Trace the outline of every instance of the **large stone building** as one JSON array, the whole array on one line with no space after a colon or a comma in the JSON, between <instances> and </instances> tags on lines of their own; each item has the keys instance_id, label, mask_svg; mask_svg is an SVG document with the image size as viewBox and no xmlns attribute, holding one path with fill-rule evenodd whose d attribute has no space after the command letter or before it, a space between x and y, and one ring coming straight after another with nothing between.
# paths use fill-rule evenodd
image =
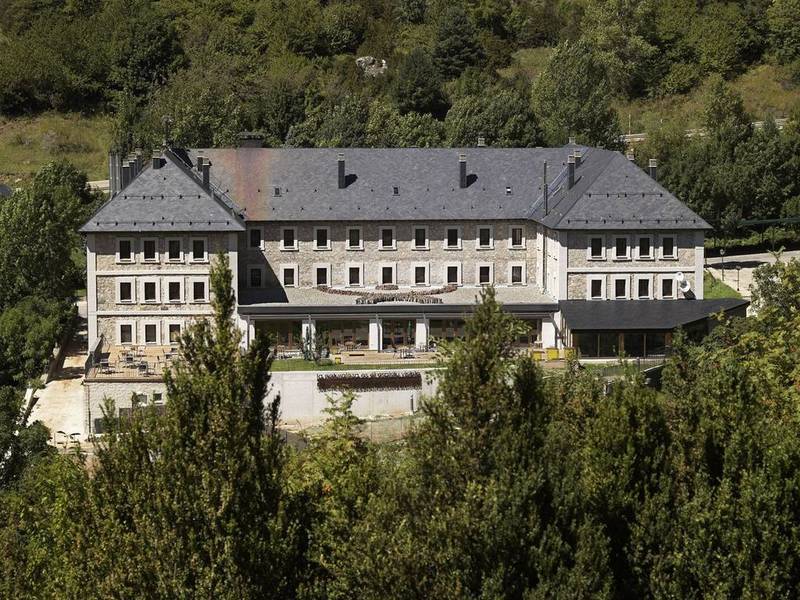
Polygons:
<instances>
[{"instance_id":1,"label":"large stone building","mask_svg":"<svg viewBox=\"0 0 800 600\"><path fill-rule=\"evenodd\" d=\"M380 352L406 347L429 348L435 341L459 336L481 286L493 285L504 308L530 323L530 332L518 344L540 348L575 347L583 357L663 355L672 329L681 326L705 328L708 314L740 306L726 301L703 302L704 221L658 183L654 163L647 174L618 152L571 145L560 148L502 149L487 148L449 149L164 149L148 160L111 158L111 197L82 228L87 240L89 337L94 351L133 346L169 347L189 321L209 314L209 260L220 252L227 256L234 271L238 321L246 345L260 329L272 332L285 353L299 349L307 338L331 347Z\"/></svg>"}]
</instances>

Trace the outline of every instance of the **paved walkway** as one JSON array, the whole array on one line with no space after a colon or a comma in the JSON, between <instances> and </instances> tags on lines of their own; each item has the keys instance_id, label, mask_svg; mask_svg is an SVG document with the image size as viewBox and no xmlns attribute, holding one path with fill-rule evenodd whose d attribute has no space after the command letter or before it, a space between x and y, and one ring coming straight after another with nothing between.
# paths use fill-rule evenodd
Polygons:
<instances>
[{"instance_id":1,"label":"paved walkway","mask_svg":"<svg viewBox=\"0 0 800 600\"><path fill-rule=\"evenodd\" d=\"M84 369L87 353L87 335L85 303L79 303L79 312L81 316L76 334L67 347L63 362L56 371L53 378L43 389L37 390L34 394L37 400L31 412L30 421L41 420L51 431L51 443L58 446L64 446L71 434L76 441L86 439L84 428L84 390L83 385Z\"/></svg>"},{"instance_id":2,"label":"paved walkway","mask_svg":"<svg viewBox=\"0 0 800 600\"><path fill-rule=\"evenodd\" d=\"M754 253L756 254L729 255L722 257L706 257L706 264L708 271L717 279L721 280L734 289L740 292L744 298L750 299L752 294L750 288L753 281L753 272L757 267L767 263L771 264L775 262L775 256L770 253ZM792 258L800 259L800 251L785 251L781 256L782 260L788 261Z\"/></svg>"}]
</instances>

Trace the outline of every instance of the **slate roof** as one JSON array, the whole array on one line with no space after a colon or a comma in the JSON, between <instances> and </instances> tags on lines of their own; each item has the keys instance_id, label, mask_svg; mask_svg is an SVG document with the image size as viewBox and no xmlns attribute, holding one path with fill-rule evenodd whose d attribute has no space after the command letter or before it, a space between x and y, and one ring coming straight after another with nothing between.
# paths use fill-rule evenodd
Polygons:
<instances>
[{"instance_id":1,"label":"slate roof","mask_svg":"<svg viewBox=\"0 0 800 600\"><path fill-rule=\"evenodd\" d=\"M162 166L155 170L148 164L129 185L103 204L81 228L80 232L153 232L170 231L205 232L244 231L245 227L237 207L204 188L198 176L184 164L179 155L167 151L162 154Z\"/></svg>"},{"instance_id":2,"label":"slate roof","mask_svg":"<svg viewBox=\"0 0 800 600\"><path fill-rule=\"evenodd\" d=\"M625 300L603 301L579 300L563 300L559 302L559 307L570 330L574 331L587 330L671 330L706 318L721 311L727 312L738 309L743 309L750 303L746 300L731 298L706 300Z\"/></svg>"},{"instance_id":3,"label":"slate roof","mask_svg":"<svg viewBox=\"0 0 800 600\"><path fill-rule=\"evenodd\" d=\"M566 146L558 148L366 149L283 149L253 148L188 150L187 155L193 164L200 153L212 161L212 182L243 208L248 220L303 221L342 220L373 220L534 219L557 229L639 228L658 229L699 229L710 228L701 218L620 153L599 149L582 148L584 157L576 175L576 185L568 192L565 183L568 156L579 146ZM548 162L548 178L550 190L549 214L545 215L542 199L544 161ZM337 154L344 154L348 183L345 189L338 189ZM460 189L458 155L465 154L469 186Z\"/></svg>"}]
</instances>

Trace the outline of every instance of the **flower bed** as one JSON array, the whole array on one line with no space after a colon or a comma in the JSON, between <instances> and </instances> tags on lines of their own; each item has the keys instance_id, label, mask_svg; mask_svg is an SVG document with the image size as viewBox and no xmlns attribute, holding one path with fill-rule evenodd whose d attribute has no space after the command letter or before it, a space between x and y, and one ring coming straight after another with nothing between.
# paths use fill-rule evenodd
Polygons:
<instances>
[{"instance_id":1,"label":"flower bed","mask_svg":"<svg viewBox=\"0 0 800 600\"><path fill-rule=\"evenodd\" d=\"M421 389L422 383L422 374L416 371L390 373L385 372L371 373L339 373L321 374L317 376L317 386L320 391L341 391L345 390L360 391L372 391L414 389Z\"/></svg>"},{"instance_id":2,"label":"flower bed","mask_svg":"<svg viewBox=\"0 0 800 600\"><path fill-rule=\"evenodd\" d=\"M431 289L400 291L394 292L366 291L332 288L328 286L318 286L319 290L331 294L351 296L356 296L356 304L375 304L383 302L413 302L423 304L440 304L444 301L440 298L435 297L438 295L452 292L456 290L457 286L449 284L445 286Z\"/></svg>"}]
</instances>

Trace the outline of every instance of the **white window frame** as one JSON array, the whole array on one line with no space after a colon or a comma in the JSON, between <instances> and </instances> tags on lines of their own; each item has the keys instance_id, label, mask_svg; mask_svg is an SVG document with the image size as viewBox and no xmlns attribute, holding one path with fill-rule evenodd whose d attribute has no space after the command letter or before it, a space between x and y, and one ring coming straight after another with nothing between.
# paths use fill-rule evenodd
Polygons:
<instances>
[{"instance_id":1,"label":"white window frame","mask_svg":"<svg viewBox=\"0 0 800 600\"><path fill-rule=\"evenodd\" d=\"M288 252L294 251L298 251L299 247L299 242L297 232L297 227L285 226L280 226L280 250ZM294 244L291 246L287 246L285 243L285 239L284 232L288 230L293 231L293 238Z\"/></svg>"},{"instance_id":2,"label":"white window frame","mask_svg":"<svg viewBox=\"0 0 800 600\"><path fill-rule=\"evenodd\" d=\"M650 275L640 275L638 274L634 276L634 289L632 290L631 297L632 299L643 300L649 300L653 299L653 277ZM639 296L639 281L648 281L648 295L643 297Z\"/></svg>"},{"instance_id":3,"label":"white window frame","mask_svg":"<svg viewBox=\"0 0 800 600\"><path fill-rule=\"evenodd\" d=\"M179 336L183 334L184 330L184 326L183 322L179 321L167 321L165 324L164 336L163 341L165 346L170 346L178 343L170 341L170 328L173 326L179 326Z\"/></svg>"},{"instance_id":4,"label":"white window frame","mask_svg":"<svg viewBox=\"0 0 800 600\"><path fill-rule=\"evenodd\" d=\"M443 241L443 246L445 250L461 250L463 246L463 232L461 226L445 226L445 233ZM450 229L455 229L457 233L458 237L456 246L448 246L448 230L452 230Z\"/></svg>"},{"instance_id":5,"label":"white window frame","mask_svg":"<svg viewBox=\"0 0 800 600\"><path fill-rule=\"evenodd\" d=\"M346 230L346 239L345 241L347 250L356 251L364 251L364 241L363 228L360 226L349 226ZM350 232L353 230L357 230L359 233L359 245L355 246L350 246Z\"/></svg>"},{"instance_id":6,"label":"white window frame","mask_svg":"<svg viewBox=\"0 0 800 600\"><path fill-rule=\"evenodd\" d=\"M183 277L171 277L163 279L165 284L163 287L164 303L167 304L182 304L185 300L185 282ZM170 283L178 283L179 285L180 296L179 300L170 300L169 295L169 291Z\"/></svg>"},{"instance_id":7,"label":"white window frame","mask_svg":"<svg viewBox=\"0 0 800 600\"><path fill-rule=\"evenodd\" d=\"M121 264L136 264L136 247L134 238L129 238L117 238L116 249L116 263ZM122 241L128 241L130 244L130 248L131 250L129 259L121 259L120 254L120 246Z\"/></svg>"},{"instance_id":8,"label":"white window frame","mask_svg":"<svg viewBox=\"0 0 800 600\"><path fill-rule=\"evenodd\" d=\"M297 264L282 264L279 266L280 280L280 285L283 287L288 287L295 288L300 287L299 280L299 269ZM284 283L285 279L285 275L284 275L286 271L294 271L294 284L290 284L288 285Z\"/></svg>"},{"instance_id":9,"label":"white window frame","mask_svg":"<svg viewBox=\"0 0 800 600\"><path fill-rule=\"evenodd\" d=\"M364 263L356 263L350 262L345 264L345 278L344 282L346 287L364 287ZM355 284L350 283L350 268L357 268L359 272L359 283Z\"/></svg>"},{"instance_id":10,"label":"white window frame","mask_svg":"<svg viewBox=\"0 0 800 600\"><path fill-rule=\"evenodd\" d=\"M159 304L161 296L159 286L160 282L159 278L155 277L140 278L140 292L141 303L146 304ZM150 300L146 300L145 288L145 284L154 282L155 286L155 292L154 299Z\"/></svg>"},{"instance_id":11,"label":"white window frame","mask_svg":"<svg viewBox=\"0 0 800 600\"><path fill-rule=\"evenodd\" d=\"M116 281L116 304L135 304L136 302L137 294L135 278L131 277L124 278L118 278ZM129 283L131 291L131 300L122 300L120 292L121 284L123 283Z\"/></svg>"},{"instance_id":12,"label":"white window frame","mask_svg":"<svg viewBox=\"0 0 800 600\"><path fill-rule=\"evenodd\" d=\"M606 236L602 234L590 234L587 239L587 261L601 261L606 260L607 255ZM601 255L598 257L592 256L592 239L601 239Z\"/></svg>"},{"instance_id":13,"label":"white window frame","mask_svg":"<svg viewBox=\"0 0 800 600\"><path fill-rule=\"evenodd\" d=\"M412 225L412 249L418 251L426 251L430 249L429 226L421 225ZM425 237L424 246L417 246L416 241L416 231L419 229L424 230Z\"/></svg>"},{"instance_id":14,"label":"white window frame","mask_svg":"<svg viewBox=\"0 0 800 600\"><path fill-rule=\"evenodd\" d=\"M659 256L661 260L678 260L678 250L677 235L673 234L668 234L660 236L659 251ZM665 255L663 242L665 238L671 238L673 241L673 255L669 256Z\"/></svg>"},{"instance_id":15,"label":"white window frame","mask_svg":"<svg viewBox=\"0 0 800 600\"><path fill-rule=\"evenodd\" d=\"M631 298L631 283L629 275L612 275L611 282L612 300L627 300ZM620 297L616 296L616 283L619 281L625 281L625 292L624 296Z\"/></svg>"},{"instance_id":16,"label":"white window frame","mask_svg":"<svg viewBox=\"0 0 800 600\"><path fill-rule=\"evenodd\" d=\"M180 238L167 238L165 242L165 250L166 262L173 264L179 264L184 262L184 255L183 240ZM179 248L179 258L177 259L170 258L169 250L169 246L171 242L178 242Z\"/></svg>"},{"instance_id":17,"label":"white window frame","mask_svg":"<svg viewBox=\"0 0 800 600\"><path fill-rule=\"evenodd\" d=\"M397 262L383 262L379 264L379 279L377 283L378 285L397 285ZM388 284L383 283L383 268L391 268L392 272L392 281Z\"/></svg>"},{"instance_id":18,"label":"white window frame","mask_svg":"<svg viewBox=\"0 0 800 600\"><path fill-rule=\"evenodd\" d=\"M649 234L637 234L634 236L635 240L635 255L637 260L651 261L655 259L655 252L653 236ZM640 252L640 241L643 237L649 240L650 250L650 254L648 255L642 256Z\"/></svg>"},{"instance_id":19,"label":"white window frame","mask_svg":"<svg viewBox=\"0 0 800 600\"><path fill-rule=\"evenodd\" d=\"M141 262L149 264L156 264L160 262L159 242L158 238L149 237L141 239ZM150 259L145 259L145 244L148 242L153 242L154 246L154 258Z\"/></svg>"},{"instance_id":20,"label":"white window frame","mask_svg":"<svg viewBox=\"0 0 800 600\"><path fill-rule=\"evenodd\" d=\"M331 232L330 227L326 226L318 226L313 228L313 249L316 251L330 251L332 247L331 244ZM317 245L317 237L318 231L326 231L327 245L321 247Z\"/></svg>"},{"instance_id":21,"label":"white window frame","mask_svg":"<svg viewBox=\"0 0 800 600\"><path fill-rule=\"evenodd\" d=\"M116 340L118 345L135 345L137 340L137 336L136 325L134 321L129 321L118 321L116 324ZM131 342L123 342L121 332L123 326L130 326L131 330Z\"/></svg>"},{"instance_id":22,"label":"white window frame","mask_svg":"<svg viewBox=\"0 0 800 600\"><path fill-rule=\"evenodd\" d=\"M491 262L477 262L476 265L475 277L475 281L477 286L488 286L494 284L494 264ZM489 267L489 281L486 283L482 283L480 280L480 271L482 267Z\"/></svg>"},{"instance_id":23,"label":"white window frame","mask_svg":"<svg viewBox=\"0 0 800 600\"><path fill-rule=\"evenodd\" d=\"M615 261L631 261L631 243L630 236L626 234L625 235L615 234L612 239L613 239L612 250L612 259ZM617 239L626 239L626 255L623 257L617 257Z\"/></svg>"},{"instance_id":24,"label":"white window frame","mask_svg":"<svg viewBox=\"0 0 800 600\"><path fill-rule=\"evenodd\" d=\"M411 264L411 271L410 284L414 287L426 287L430 285L430 262L415 262ZM423 283L417 283L416 278L416 272L417 268L424 268L425 272L425 277Z\"/></svg>"},{"instance_id":25,"label":"white window frame","mask_svg":"<svg viewBox=\"0 0 800 600\"><path fill-rule=\"evenodd\" d=\"M605 275L588 275L586 281L586 299L591 300L598 301L607 299L606 290L606 279L607 279ZM600 297L596 298L592 296L592 282L599 281L601 285L601 290Z\"/></svg>"},{"instance_id":26,"label":"white window frame","mask_svg":"<svg viewBox=\"0 0 800 600\"><path fill-rule=\"evenodd\" d=\"M264 228L261 226L248 226L247 231L247 247L250 249L256 249L263 250L264 246ZM252 245L252 241L251 237L253 231L258 231L260 239L259 245L257 246Z\"/></svg>"},{"instance_id":27,"label":"white window frame","mask_svg":"<svg viewBox=\"0 0 800 600\"><path fill-rule=\"evenodd\" d=\"M190 258L190 262L198 264L203 263L209 263L209 246L208 239L204 237L197 236L190 238L189 248ZM194 253L194 241L202 241L204 245L204 257L200 259L195 258Z\"/></svg>"},{"instance_id":28,"label":"white window frame","mask_svg":"<svg viewBox=\"0 0 800 600\"><path fill-rule=\"evenodd\" d=\"M246 286L250 289L262 289L265 287L266 271L265 267L262 265L255 265L251 264L247 265L246 272ZM251 272L256 270L260 271L261 275L261 286L253 286L251 283Z\"/></svg>"},{"instance_id":29,"label":"white window frame","mask_svg":"<svg viewBox=\"0 0 800 600\"><path fill-rule=\"evenodd\" d=\"M677 298L677 287L674 274L669 273L667 274L661 274L658 279L658 298L665 300L672 300ZM668 296L663 295L663 280L671 280L672 284L672 295Z\"/></svg>"},{"instance_id":30,"label":"white window frame","mask_svg":"<svg viewBox=\"0 0 800 600\"><path fill-rule=\"evenodd\" d=\"M508 241L508 245L509 249L514 250L522 250L526 249L526 245L527 239L526 240L525 230L524 226L520 225L510 225L509 228ZM513 245L513 231L516 229L521 230L521 245Z\"/></svg>"},{"instance_id":31,"label":"white window frame","mask_svg":"<svg viewBox=\"0 0 800 600\"><path fill-rule=\"evenodd\" d=\"M456 267L457 271L457 281L455 285L459 286L463 285L462 272L462 262L448 262L443 264L442 282L446 285L453 285L448 282L448 269L451 267Z\"/></svg>"},{"instance_id":32,"label":"white window frame","mask_svg":"<svg viewBox=\"0 0 800 600\"><path fill-rule=\"evenodd\" d=\"M394 226L379 226L378 233L378 249L382 251L387 251L396 250L397 246L396 227ZM392 234L392 246L383 246L383 232L386 230L391 230Z\"/></svg>"},{"instance_id":33,"label":"white window frame","mask_svg":"<svg viewBox=\"0 0 800 600\"><path fill-rule=\"evenodd\" d=\"M509 286L525 286L527 283L527 263L524 261L513 261L508 263L507 274L507 281ZM512 277L513 267L521 267L522 270L521 275L521 281L516 283L512 281Z\"/></svg>"},{"instance_id":34,"label":"white window frame","mask_svg":"<svg viewBox=\"0 0 800 600\"><path fill-rule=\"evenodd\" d=\"M191 303L196 304L205 304L210 301L209 278L207 277L189 277L189 288L191 291ZM195 299L194 294L194 283L203 283L205 293L204 298L199 300Z\"/></svg>"},{"instance_id":35,"label":"white window frame","mask_svg":"<svg viewBox=\"0 0 800 600\"><path fill-rule=\"evenodd\" d=\"M494 249L494 227L491 225L481 225L476 227L476 233L475 242L477 250L490 250ZM489 230L489 244L485 246L481 245L480 238L480 234L482 230Z\"/></svg>"},{"instance_id":36,"label":"white window frame","mask_svg":"<svg viewBox=\"0 0 800 600\"><path fill-rule=\"evenodd\" d=\"M313 271L313 276L314 286L316 287L321 285L325 285L329 287L332 285L331 276L331 265L328 263L316 263L312 265ZM322 284L318 281L318 270L323 268L326 272L326 283Z\"/></svg>"},{"instance_id":37,"label":"white window frame","mask_svg":"<svg viewBox=\"0 0 800 600\"><path fill-rule=\"evenodd\" d=\"M142 344L146 345L153 346L161 345L161 332L160 321L154 320L147 320L141 322L141 336ZM147 326L155 326L155 332L154 341L148 343L147 339L146 330Z\"/></svg>"}]
</instances>

